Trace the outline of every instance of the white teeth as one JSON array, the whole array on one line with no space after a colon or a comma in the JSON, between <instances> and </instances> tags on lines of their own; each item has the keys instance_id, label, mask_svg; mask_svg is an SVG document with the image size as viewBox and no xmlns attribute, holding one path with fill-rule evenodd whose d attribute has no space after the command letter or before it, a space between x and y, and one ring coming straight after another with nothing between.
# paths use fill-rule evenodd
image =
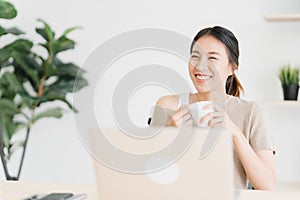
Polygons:
<instances>
[{"instance_id":1,"label":"white teeth","mask_svg":"<svg viewBox=\"0 0 300 200\"><path fill-rule=\"evenodd\" d=\"M210 78L211 78L211 76L205 75L201 75L197 74L196 77L198 79L202 80L206 80Z\"/></svg>"}]
</instances>

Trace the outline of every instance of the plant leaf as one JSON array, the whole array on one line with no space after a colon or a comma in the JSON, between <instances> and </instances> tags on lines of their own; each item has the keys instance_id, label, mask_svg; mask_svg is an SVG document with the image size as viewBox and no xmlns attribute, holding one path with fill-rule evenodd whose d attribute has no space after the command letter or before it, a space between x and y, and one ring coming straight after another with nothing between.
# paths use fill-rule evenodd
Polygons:
<instances>
[{"instance_id":1,"label":"plant leaf","mask_svg":"<svg viewBox=\"0 0 300 200\"><path fill-rule=\"evenodd\" d=\"M60 108L52 108L54 109L50 109L46 111L42 112L37 115L32 119L32 123L34 123L39 120L43 118L53 117L56 118L61 118L63 116L62 111L62 109Z\"/></svg>"},{"instance_id":2,"label":"plant leaf","mask_svg":"<svg viewBox=\"0 0 300 200\"><path fill-rule=\"evenodd\" d=\"M47 78L51 76L56 76L57 74L57 66L53 65L53 64L51 65L47 64L45 60L44 65L44 66L48 66L43 68L45 69L44 70L46 71L44 71Z\"/></svg>"},{"instance_id":3,"label":"plant leaf","mask_svg":"<svg viewBox=\"0 0 300 200\"><path fill-rule=\"evenodd\" d=\"M47 35L45 30L42 28L37 28L35 29L37 33L43 37L47 42L49 39Z\"/></svg>"},{"instance_id":4,"label":"plant leaf","mask_svg":"<svg viewBox=\"0 0 300 200\"><path fill-rule=\"evenodd\" d=\"M43 47L49 52L49 46L48 48L47 44L40 43L37 45L39 45Z\"/></svg>"},{"instance_id":5,"label":"plant leaf","mask_svg":"<svg viewBox=\"0 0 300 200\"><path fill-rule=\"evenodd\" d=\"M27 107L30 109L34 109L34 105L38 102L36 97L32 97L28 94L27 93L26 91L23 92L18 94L21 96L21 102L19 104L20 108Z\"/></svg>"},{"instance_id":6,"label":"plant leaf","mask_svg":"<svg viewBox=\"0 0 300 200\"><path fill-rule=\"evenodd\" d=\"M78 75L84 75L82 74L86 72L84 70L80 68L76 65L72 63L67 63L65 64L61 64L58 68L58 75L62 77L67 77L74 78Z\"/></svg>"},{"instance_id":7,"label":"plant leaf","mask_svg":"<svg viewBox=\"0 0 300 200\"><path fill-rule=\"evenodd\" d=\"M11 114L6 113L1 110L0 115L0 122L2 126L2 135L4 144L7 149L9 149L11 145L10 142L10 141L12 137L16 132L17 129L16 128L18 124L19 123L15 123L13 120L14 115L9 115Z\"/></svg>"},{"instance_id":8,"label":"plant leaf","mask_svg":"<svg viewBox=\"0 0 300 200\"><path fill-rule=\"evenodd\" d=\"M68 107L75 112L77 112L77 111L70 102L66 100L66 93L62 92L63 91L57 90L59 89L55 87L47 89L42 97L38 99L38 105L39 105L45 102L59 100L57 101L61 101L67 104Z\"/></svg>"},{"instance_id":9,"label":"plant leaf","mask_svg":"<svg viewBox=\"0 0 300 200\"><path fill-rule=\"evenodd\" d=\"M11 27L13 28L4 29L6 30L6 33L13 34L13 35L17 35L26 34L24 32L15 27Z\"/></svg>"},{"instance_id":10,"label":"plant leaf","mask_svg":"<svg viewBox=\"0 0 300 200\"><path fill-rule=\"evenodd\" d=\"M3 63L7 63L7 62L11 55L11 52L9 48L4 48L6 47L0 49L0 66L1 68L5 66L5 64Z\"/></svg>"},{"instance_id":11,"label":"plant leaf","mask_svg":"<svg viewBox=\"0 0 300 200\"><path fill-rule=\"evenodd\" d=\"M75 78L61 78L56 81L52 86L52 87L59 88L59 90L65 93L71 93L79 91L79 90L88 85L88 83L82 76L78 76Z\"/></svg>"},{"instance_id":12,"label":"plant leaf","mask_svg":"<svg viewBox=\"0 0 300 200\"><path fill-rule=\"evenodd\" d=\"M1 78L0 81L0 88L1 98L11 100L9 101L13 101L16 95L16 94L13 89L12 90L9 86L9 82L8 84L7 80Z\"/></svg>"},{"instance_id":13,"label":"plant leaf","mask_svg":"<svg viewBox=\"0 0 300 200\"><path fill-rule=\"evenodd\" d=\"M17 16L17 12L15 8L11 3L1 0L0 1L0 18L8 19L12 19L16 17Z\"/></svg>"},{"instance_id":14,"label":"plant leaf","mask_svg":"<svg viewBox=\"0 0 300 200\"><path fill-rule=\"evenodd\" d=\"M280 69L279 73L279 77L282 84L283 85L299 85L299 69L295 67L293 69L290 64L286 64L288 65L283 65Z\"/></svg>"},{"instance_id":15,"label":"plant leaf","mask_svg":"<svg viewBox=\"0 0 300 200\"><path fill-rule=\"evenodd\" d=\"M53 41L55 34L51 29L51 28L44 20L40 19L36 20L42 22L44 26L43 31L39 30L40 31L36 33L38 33L47 41L49 42Z\"/></svg>"},{"instance_id":16,"label":"plant leaf","mask_svg":"<svg viewBox=\"0 0 300 200\"><path fill-rule=\"evenodd\" d=\"M24 55L22 54L17 52L13 52L12 55L15 61L18 65L14 65L16 69L17 68L20 67L34 82L37 86L39 83L39 79L38 72L33 66L29 65L28 61L27 60L26 55Z\"/></svg>"},{"instance_id":17,"label":"plant leaf","mask_svg":"<svg viewBox=\"0 0 300 200\"><path fill-rule=\"evenodd\" d=\"M4 28L0 26L0 36L4 35L6 32Z\"/></svg>"},{"instance_id":18,"label":"plant leaf","mask_svg":"<svg viewBox=\"0 0 300 200\"><path fill-rule=\"evenodd\" d=\"M10 72L7 72L2 75L2 79L3 79L8 83L10 88L14 90L15 93L16 91L16 93L22 90L22 88L21 84L15 75L16 74L14 74Z\"/></svg>"},{"instance_id":19,"label":"plant leaf","mask_svg":"<svg viewBox=\"0 0 300 200\"><path fill-rule=\"evenodd\" d=\"M31 47L32 49L33 44L31 41L23 39L19 39L11 43L0 49L0 66L1 68L6 66L8 62L9 58L11 57L13 52L26 53L28 53L27 54L31 52Z\"/></svg>"},{"instance_id":20,"label":"plant leaf","mask_svg":"<svg viewBox=\"0 0 300 200\"><path fill-rule=\"evenodd\" d=\"M65 64L59 59L55 56L53 58L53 64L57 66L58 67L62 66L63 65Z\"/></svg>"},{"instance_id":21,"label":"plant leaf","mask_svg":"<svg viewBox=\"0 0 300 200\"><path fill-rule=\"evenodd\" d=\"M75 80L73 88L73 92L76 92L80 90L84 87L88 86L88 81L81 76L77 76Z\"/></svg>"},{"instance_id":22,"label":"plant leaf","mask_svg":"<svg viewBox=\"0 0 300 200\"><path fill-rule=\"evenodd\" d=\"M73 31L77 29L81 29L81 27L75 26L77 27L72 27L65 30L61 37L66 37L67 35L68 34Z\"/></svg>"},{"instance_id":23,"label":"plant leaf","mask_svg":"<svg viewBox=\"0 0 300 200\"><path fill-rule=\"evenodd\" d=\"M5 98L1 98L3 99L0 99L0 109L1 107L0 111L1 113L5 113L7 115L14 115L20 112L18 108L13 101L10 100Z\"/></svg>"},{"instance_id":24,"label":"plant leaf","mask_svg":"<svg viewBox=\"0 0 300 200\"><path fill-rule=\"evenodd\" d=\"M59 38L60 39L54 41L53 44L53 51L54 55L60 52L65 51L71 49L73 49L75 46L75 42L72 40L65 37L63 37Z\"/></svg>"},{"instance_id":25,"label":"plant leaf","mask_svg":"<svg viewBox=\"0 0 300 200\"><path fill-rule=\"evenodd\" d=\"M8 117L8 116L3 113L0 113L1 114L0 116L0 120L2 128L2 134L4 146L7 148L9 148L10 135L14 134L12 133L11 132L9 127L8 127L10 123Z\"/></svg>"},{"instance_id":26,"label":"plant leaf","mask_svg":"<svg viewBox=\"0 0 300 200\"><path fill-rule=\"evenodd\" d=\"M31 48L33 47L33 43L31 41L24 39L19 39L15 41L6 47L10 48L15 51L27 53L31 53Z\"/></svg>"},{"instance_id":27,"label":"plant leaf","mask_svg":"<svg viewBox=\"0 0 300 200\"><path fill-rule=\"evenodd\" d=\"M22 122L16 122L15 125L16 123L16 127L15 132L17 132L27 127L27 124L26 124Z\"/></svg>"},{"instance_id":28,"label":"plant leaf","mask_svg":"<svg viewBox=\"0 0 300 200\"><path fill-rule=\"evenodd\" d=\"M18 35L23 34L25 33L19 30L19 29L15 27L7 29L5 29L2 27L0 27L0 36L7 34Z\"/></svg>"}]
</instances>

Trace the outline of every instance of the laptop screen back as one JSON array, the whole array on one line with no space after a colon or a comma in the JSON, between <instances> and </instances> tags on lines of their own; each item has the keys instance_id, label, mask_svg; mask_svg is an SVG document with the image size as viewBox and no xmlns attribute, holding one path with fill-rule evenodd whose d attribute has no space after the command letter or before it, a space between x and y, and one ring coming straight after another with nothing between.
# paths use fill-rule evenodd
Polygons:
<instances>
[{"instance_id":1,"label":"laptop screen back","mask_svg":"<svg viewBox=\"0 0 300 200\"><path fill-rule=\"evenodd\" d=\"M144 160L144 171L125 171L102 161L104 160L95 159L94 163L97 179L97 184L99 199L104 200L118 200L122 199L139 200L141 199L146 200L167 200L165 199L180 200L186 199L193 200L205 199L214 200L229 200L233 199L233 162L232 158L233 154L233 150L230 138L225 130L217 130L218 137L210 137L214 132L205 128L189 130L185 130L187 135L194 134L194 138L181 154L175 158L171 152L162 154L153 154L154 150L163 149L175 141L178 133L178 129L172 128L166 128L160 132L159 136L144 140L140 140L126 136L117 129L108 129L103 131L110 142L119 148L130 153L137 154L146 156L148 160ZM135 167L135 163L128 159L111 154L111 159L117 160L122 163ZM97 145L97 139L92 139L91 144L96 151L93 152L106 151ZM104 153L109 156L111 152L108 151ZM151 152L153 156L147 157ZM206 151L205 155L202 151ZM160 168L158 166L163 163Z\"/></svg>"}]
</instances>

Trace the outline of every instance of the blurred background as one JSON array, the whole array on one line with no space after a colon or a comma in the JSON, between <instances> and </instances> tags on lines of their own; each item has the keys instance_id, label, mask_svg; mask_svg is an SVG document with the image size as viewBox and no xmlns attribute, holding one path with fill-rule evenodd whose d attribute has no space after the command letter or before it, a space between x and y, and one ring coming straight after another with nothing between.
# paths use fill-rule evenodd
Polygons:
<instances>
[{"instance_id":1,"label":"blurred background","mask_svg":"<svg viewBox=\"0 0 300 200\"><path fill-rule=\"evenodd\" d=\"M240 63L238 75L245 89L244 99L263 103L267 111L274 134L278 175L278 180L282 182L300 182L300 101L284 102L282 92L281 84L278 77L279 67L289 63L294 66L300 66L300 0L247 0L243 1L235 0L220 1L214 0L208 1L198 0L176 1L166 0L162 1L156 0L149 1L131 0L126 1L104 0L88 0L82 1L60 0L28 0L24 1L16 0L11 0L18 11L18 15L14 20L1 22L7 26L17 26L25 32L38 43L42 39L35 32L34 28L39 24L36 20L40 18L49 23L56 32L60 33L68 27L79 26L83 28L72 32L69 36L77 42L75 50L70 53L66 52L64 59L75 62L81 67L90 54L101 44L114 36L124 32L142 28L158 28L172 30L192 39L199 30L205 27L219 25L228 28L236 35L240 45ZM86 183L95 183L92 161L89 155L81 144L76 132L73 114L69 112L61 119L43 119L32 127L23 170L19 180ZM112 65L112 69L105 78L105 87L110 91L126 71L132 67L152 63L158 63L172 68L188 80L187 63L175 56L164 52L148 51L140 51L120 59ZM158 86L148 86L138 90L132 97L128 109L131 117L135 124L142 127L147 126L147 120L151 113L152 107L160 96L171 92ZM294 13L299 18L282 21L267 20L266 16L275 16L282 15L287 16ZM100 107L99 112L110 115L110 108ZM3 169L0 169L0 178L4 179ZM103 123L110 127L112 122L108 120ZM102 101L111 101L107 96L103 97ZM123 69L122 73L116 73Z\"/></svg>"}]
</instances>

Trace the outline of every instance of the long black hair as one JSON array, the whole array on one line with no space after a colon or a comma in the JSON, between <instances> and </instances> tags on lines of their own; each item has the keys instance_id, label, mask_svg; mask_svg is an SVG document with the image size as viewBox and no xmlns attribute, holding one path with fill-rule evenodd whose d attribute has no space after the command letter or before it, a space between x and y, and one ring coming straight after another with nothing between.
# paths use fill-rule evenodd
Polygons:
<instances>
[{"instance_id":1,"label":"long black hair","mask_svg":"<svg viewBox=\"0 0 300 200\"><path fill-rule=\"evenodd\" d=\"M226 48L227 53L229 57L229 62L231 63L232 67L232 75L228 76L226 83L226 92L227 94L239 97L242 92L244 91L242 86L236 75L234 73L235 68L237 71L239 64L239 48L238 41L234 35L231 31L223 27L218 26L214 26L214 27L205 28L198 32L196 36L195 36L191 45L190 52L191 53L196 41L203 36L208 35L212 36L224 44Z\"/></svg>"}]
</instances>

